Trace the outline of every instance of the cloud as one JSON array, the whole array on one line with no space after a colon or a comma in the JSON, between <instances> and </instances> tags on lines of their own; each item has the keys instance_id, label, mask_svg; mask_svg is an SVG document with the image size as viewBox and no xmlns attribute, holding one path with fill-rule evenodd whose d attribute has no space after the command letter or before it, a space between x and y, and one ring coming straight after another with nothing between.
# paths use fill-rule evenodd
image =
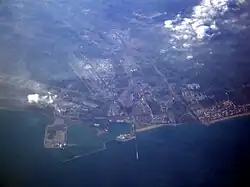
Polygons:
<instances>
[{"instance_id":1,"label":"cloud","mask_svg":"<svg viewBox=\"0 0 250 187\"><path fill-rule=\"evenodd\" d=\"M232 7L237 7L241 5L247 1L245 0L203 0L200 4L194 7L189 17L182 18L180 14L177 15L174 19L170 20L166 20L164 23L164 27L172 32L172 37L178 40L188 40L192 41L197 40L201 40L214 34L218 29L215 20L219 15L223 15Z\"/></svg>"},{"instance_id":2,"label":"cloud","mask_svg":"<svg viewBox=\"0 0 250 187\"><path fill-rule=\"evenodd\" d=\"M38 103L39 99L39 94L29 94L27 97L29 103Z\"/></svg>"},{"instance_id":3,"label":"cloud","mask_svg":"<svg viewBox=\"0 0 250 187\"><path fill-rule=\"evenodd\" d=\"M164 31L167 32L167 45L171 45L166 48L169 49L173 49L183 53L177 57L184 56L184 58L188 60L193 60L194 51L196 54L198 50L197 47L202 46L206 41L215 36L220 34L221 25L221 19L229 10L234 9L240 8L243 4L247 3L247 0L202 0L199 4L193 7L189 15L185 17L178 13L173 19L165 20L164 23ZM240 29L245 27L230 22L231 17L228 24L233 29ZM222 22L226 24L226 18Z\"/></svg>"}]
</instances>

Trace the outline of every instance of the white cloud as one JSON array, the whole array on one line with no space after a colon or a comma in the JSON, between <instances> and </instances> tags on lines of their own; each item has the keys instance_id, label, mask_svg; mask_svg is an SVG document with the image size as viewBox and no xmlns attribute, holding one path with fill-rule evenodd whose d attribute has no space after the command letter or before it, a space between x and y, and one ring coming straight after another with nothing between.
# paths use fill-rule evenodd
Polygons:
<instances>
[{"instance_id":1,"label":"white cloud","mask_svg":"<svg viewBox=\"0 0 250 187\"><path fill-rule=\"evenodd\" d=\"M37 94L29 94L27 97L29 103L38 103L39 99L39 95Z\"/></svg>"},{"instance_id":2,"label":"white cloud","mask_svg":"<svg viewBox=\"0 0 250 187\"><path fill-rule=\"evenodd\" d=\"M193 56L191 55L189 55L185 58L188 60L194 59L193 58Z\"/></svg>"},{"instance_id":3,"label":"white cloud","mask_svg":"<svg viewBox=\"0 0 250 187\"><path fill-rule=\"evenodd\" d=\"M239 23L238 19L245 20L248 23L247 19L248 13L244 18L243 14L236 19L232 17L227 18L226 13L233 9L230 7L235 7L239 8L243 6L248 0L202 0L198 5L193 7L190 13L186 16L180 15L182 14L177 14L174 18L164 21L163 31L166 32L166 37L164 41L166 46L160 51L166 55L164 59L173 61L181 59L181 60L192 60L200 52L198 51L203 51L203 46L206 46L207 51L211 50L208 41L213 37L221 34L221 26L227 26L228 29L232 28L232 31L236 33L245 28ZM178 51L182 54L175 55L169 51ZM196 61L197 64L201 65L201 61ZM233 22L233 20L237 20L237 21ZM234 5L232 6L232 2Z\"/></svg>"},{"instance_id":4,"label":"white cloud","mask_svg":"<svg viewBox=\"0 0 250 187\"><path fill-rule=\"evenodd\" d=\"M173 24L172 20L167 20L165 21L164 22L164 27L167 28L173 28Z\"/></svg>"},{"instance_id":5,"label":"white cloud","mask_svg":"<svg viewBox=\"0 0 250 187\"><path fill-rule=\"evenodd\" d=\"M217 16L225 14L229 9L229 4L231 3L235 3L236 7L246 2L246 0L233 0L235 1L229 0L203 0L200 4L194 7L190 16L182 19L179 13L173 20L166 20L164 23L164 27L169 30L172 31L172 35L175 39L180 40L188 40L192 41L197 40L201 40L209 36L218 29L214 20Z\"/></svg>"}]
</instances>

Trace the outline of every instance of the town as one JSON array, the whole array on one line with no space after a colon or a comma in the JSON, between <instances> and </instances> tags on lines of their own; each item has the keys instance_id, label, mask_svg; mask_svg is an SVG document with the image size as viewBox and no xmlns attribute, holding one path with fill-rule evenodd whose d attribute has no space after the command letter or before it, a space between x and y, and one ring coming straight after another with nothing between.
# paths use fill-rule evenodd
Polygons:
<instances>
[{"instance_id":1,"label":"town","mask_svg":"<svg viewBox=\"0 0 250 187\"><path fill-rule=\"evenodd\" d=\"M200 123L206 125L212 124L220 120L243 115L247 115L250 111L250 104L244 101L244 103L240 102L235 99L233 90L229 91L210 93L204 92L198 83L186 83L188 84L170 82L167 76L164 75L155 65L149 68L145 68L139 71L129 72L112 73L114 68L109 61L104 61L100 68L100 72L92 70L92 65L80 63L82 70L82 74L89 77L82 77L78 83L80 85L70 89L61 87L48 87L48 92L40 94L38 93L28 95L27 103L32 104L38 104L47 107L52 107L54 111L54 115L55 119L60 119L68 122L55 123L47 128L45 139L45 147L61 147L66 144L67 125L72 121L86 122L96 124L97 134L108 133L108 129L109 123L127 123L135 125L136 131L141 132L141 131L159 127L163 125L170 125L174 126L178 124L189 123ZM148 71L152 74L149 80L144 74ZM242 88L249 91L250 87L246 86ZM127 135L121 135L121 137L127 137L131 137ZM82 86L86 89L84 93L82 90ZM95 66L100 66L101 61Z\"/></svg>"}]
</instances>

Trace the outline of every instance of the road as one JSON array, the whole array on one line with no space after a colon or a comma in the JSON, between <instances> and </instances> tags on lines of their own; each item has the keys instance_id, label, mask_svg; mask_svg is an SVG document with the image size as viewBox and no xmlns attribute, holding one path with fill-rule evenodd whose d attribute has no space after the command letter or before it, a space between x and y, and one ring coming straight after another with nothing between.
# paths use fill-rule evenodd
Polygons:
<instances>
[{"instance_id":1,"label":"road","mask_svg":"<svg viewBox=\"0 0 250 187\"><path fill-rule=\"evenodd\" d=\"M169 84L169 83L165 75L153 64L153 66L157 74L162 77L167 86L169 91L170 91L172 97L179 101L181 101L186 107L190 113L193 117L195 119L199 122L200 122L199 118L197 116L193 111L188 105L188 104L184 98L176 93L175 92Z\"/></svg>"}]
</instances>

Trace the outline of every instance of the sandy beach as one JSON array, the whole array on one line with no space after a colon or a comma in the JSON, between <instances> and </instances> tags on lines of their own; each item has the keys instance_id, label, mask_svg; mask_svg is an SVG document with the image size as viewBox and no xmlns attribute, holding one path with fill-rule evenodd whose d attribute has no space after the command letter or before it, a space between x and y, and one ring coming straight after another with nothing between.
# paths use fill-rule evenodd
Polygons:
<instances>
[{"instance_id":1,"label":"sandy beach","mask_svg":"<svg viewBox=\"0 0 250 187\"><path fill-rule=\"evenodd\" d=\"M213 120L207 125L211 125L216 123L219 122L231 119L242 117L246 116L250 116L250 112L246 113L243 113L231 116L221 118L214 120Z\"/></svg>"},{"instance_id":2,"label":"sandy beach","mask_svg":"<svg viewBox=\"0 0 250 187\"><path fill-rule=\"evenodd\" d=\"M152 130L158 128L165 126L176 126L184 124L182 123L172 123L170 124L161 124L151 125L138 129L136 129L136 132L143 132ZM227 117L220 118L215 120L213 120L208 124L203 124L208 126L211 125L218 123L216 122L227 121L225 120L240 118L238 117L250 116L250 112L248 113L244 113L231 116Z\"/></svg>"}]
</instances>

